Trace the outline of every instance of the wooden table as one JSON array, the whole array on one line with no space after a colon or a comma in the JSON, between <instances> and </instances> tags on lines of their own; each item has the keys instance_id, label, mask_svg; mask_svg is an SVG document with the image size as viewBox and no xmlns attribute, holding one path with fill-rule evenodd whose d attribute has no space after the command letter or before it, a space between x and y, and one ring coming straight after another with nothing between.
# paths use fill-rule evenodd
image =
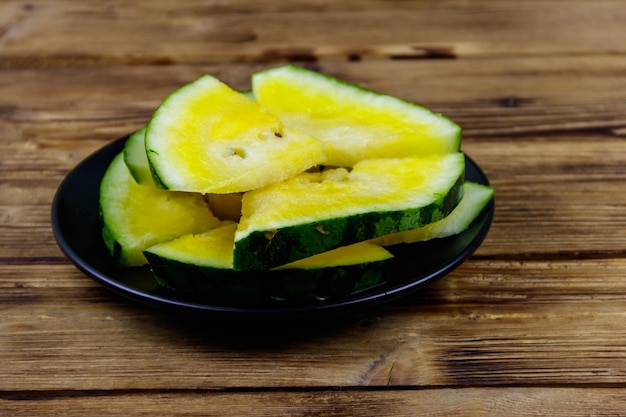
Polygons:
<instances>
[{"instance_id":1,"label":"wooden table","mask_svg":"<svg viewBox=\"0 0 626 417\"><path fill-rule=\"evenodd\" d=\"M626 194L626 1L587 0L277 1L154 1L3 0L0 8L0 416L175 415L335 416L516 415L626 415ZM377 309L301 327L272 328L229 325L213 320L181 317L140 305L114 294L78 271L57 247L50 225L50 207L55 191L67 173L92 152L144 125L161 100L172 90L208 72L237 88L246 89L252 72L292 62L425 105L452 118L464 128L463 150L482 167L497 190L495 220L485 243L460 268L418 293Z\"/></svg>"}]
</instances>

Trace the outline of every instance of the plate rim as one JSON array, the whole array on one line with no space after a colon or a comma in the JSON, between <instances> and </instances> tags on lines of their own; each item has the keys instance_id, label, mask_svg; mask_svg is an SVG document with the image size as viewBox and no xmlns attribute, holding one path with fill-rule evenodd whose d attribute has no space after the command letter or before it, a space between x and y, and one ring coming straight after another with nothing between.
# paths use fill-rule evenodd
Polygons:
<instances>
[{"instance_id":1,"label":"plate rim","mask_svg":"<svg viewBox=\"0 0 626 417\"><path fill-rule=\"evenodd\" d=\"M255 306L224 306L208 304L197 301L174 298L145 291L99 271L79 254L69 242L62 229L61 220L61 199L66 194L73 177L107 153L111 153L111 158L121 151L130 134L116 139L96 150L82 160L66 174L56 190L51 207L51 219L53 235L60 249L76 268L89 277L113 292L127 299L162 310L173 312L206 317L210 316L214 317L219 316L235 319L240 318L262 320L313 318L323 317L332 314L343 314L357 311L368 307L372 308L398 299L410 295L426 285L449 274L463 263L479 248L489 232L495 212L495 198L491 199L475 221L482 220L482 224L471 241L456 254L451 261L425 274L420 274L415 278L385 289L383 284L362 292L363 296L354 295L314 304L261 307ZM466 171L469 164L479 179L474 181L490 186L489 180L479 165L463 152L466 159ZM90 179L100 184L101 178ZM376 291L379 286L382 290Z\"/></svg>"}]
</instances>

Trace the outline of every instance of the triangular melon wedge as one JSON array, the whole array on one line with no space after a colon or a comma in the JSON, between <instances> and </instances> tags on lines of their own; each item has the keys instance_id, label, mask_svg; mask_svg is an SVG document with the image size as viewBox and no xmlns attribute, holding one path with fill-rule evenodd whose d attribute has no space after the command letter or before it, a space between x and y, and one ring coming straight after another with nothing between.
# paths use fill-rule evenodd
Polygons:
<instances>
[{"instance_id":1,"label":"triangular melon wedge","mask_svg":"<svg viewBox=\"0 0 626 417\"><path fill-rule=\"evenodd\" d=\"M124 161L128 169L135 181L139 184L155 186L145 148L145 132L146 128L144 127L131 134L128 138L123 149ZM240 218L242 193L218 194L208 193L206 197L212 213L220 219L237 221Z\"/></svg>"},{"instance_id":2,"label":"triangular melon wedge","mask_svg":"<svg viewBox=\"0 0 626 417\"><path fill-rule=\"evenodd\" d=\"M99 200L104 240L112 256L122 266L140 266L147 262L142 252L146 248L161 242L171 240L185 234L203 232L217 226L220 222L211 212L205 199L201 194L177 192L159 189L152 185L137 184L131 175L120 152L112 161L107 169L101 182Z\"/></svg>"},{"instance_id":3,"label":"triangular melon wedge","mask_svg":"<svg viewBox=\"0 0 626 417\"><path fill-rule=\"evenodd\" d=\"M223 222L221 226L201 234L191 234L147 248L144 253L157 280L161 285L201 296L216 297L243 301L251 299L289 301L299 298L326 298L346 294L371 287L382 280L393 255L379 245L363 242L340 248L304 259L271 271L233 271L233 255L232 248L237 224L232 222Z\"/></svg>"},{"instance_id":4,"label":"triangular melon wedge","mask_svg":"<svg viewBox=\"0 0 626 417\"><path fill-rule=\"evenodd\" d=\"M387 234L416 228L444 218L455 208L461 198L465 167L465 156L459 152L444 155L419 158L371 159L358 162L351 171L341 168L302 174L286 181L244 194L242 205L242 217L235 237L234 256L234 268L239 269L268 269L335 248L370 239Z\"/></svg>"},{"instance_id":5,"label":"triangular melon wedge","mask_svg":"<svg viewBox=\"0 0 626 417\"><path fill-rule=\"evenodd\" d=\"M323 142L328 159L327 165L350 167L362 159L434 155L460 151L461 128L449 119L420 106L395 97L377 93L326 75L292 65L288 65L255 73L252 78L253 92L256 101L278 116L287 126L308 132Z\"/></svg>"},{"instance_id":6,"label":"triangular melon wedge","mask_svg":"<svg viewBox=\"0 0 626 417\"><path fill-rule=\"evenodd\" d=\"M167 189L205 193L234 193L259 188L275 182L284 180L326 160L321 143L309 135L284 126L279 118L267 111L245 95L234 90L210 75L206 75L170 94L158 108L147 126L145 144L150 165L158 184Z\"/></svg>"},{"instance_id":7,"label":"triangular melon wedge","mask_svg":"<svg viewBox=\"0 0 626 417\"><path fill-rule=\"evenodd\" d=\"M431 223L419 228L385 235L371 240L370 242L385 246L389 246L404 243L411 243L446 237L461 233L466 230L493 198L495 190L492 186L466 181L463 185L463 196L457 207L445 218L436 222Z\"/></svg>"}]
</instances>

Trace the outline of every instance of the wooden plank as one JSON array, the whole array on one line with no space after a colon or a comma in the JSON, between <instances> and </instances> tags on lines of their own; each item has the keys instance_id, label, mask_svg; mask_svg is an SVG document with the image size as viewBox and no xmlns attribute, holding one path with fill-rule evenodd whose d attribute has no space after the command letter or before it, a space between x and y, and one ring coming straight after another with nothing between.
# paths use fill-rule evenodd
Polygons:
<instances>
[{"instance_id":1,"label":"wooden plank","mask_svg":"<svg viewBox=\"0 0 626 417\"><path fill-rule=\"evenodd\" d=\"M490 0L473 2L469 9L464 1L394 2L375 1L322 3L315 0L294 4L276 1L230 3L195 1L175 5L167 1L152 1L149 6L139 3L120 3L104 2L94 5L74 0L28 2L12 0L2 3L0 61L3 66L84 65L100 65L110 63L145 63L156 64L234 61L267 61L304 58L310 60L331 57L361 59L370 57L423 58L451 58L467 56L600 54L624 52L624 35L621 24L626 14L624 3L618 0L588 1L570 1L565 8L563 0L505 3Z\"/></svg>"},{"instance_id":2,"label":"wooden plank","mask_svg":"<svg viewBox=\"0 0 626 417\"><path fill-rule=\"evenodd\" d=\"M205 416L221 416L225 415L268 416L287 415L296 417L349 415L354 416L392 416L396 417L433 416L483 416L506 415L512 417L538 415L558 417L570 417L596 415L621 415L626 406L622 388L584 388L534 387L508 389L488 388L407 390L359 391L330 390L307 392L227 392L214 391L152 392L42 393L16 393L0 394L0 409L15 417L29 417L35 415L63 415L69 417L91 415L105 416L123 412L124 416L166 415Z\"/></svg>"},{"instance_id":3,"label":"wooden plank","mask_svg":"<svg viewBox=\"0 0 626 417\"><path fill-rule=\"evenodd\" d=\"M206 319L185 318L133 304L83 280L89 280L66 265L51 265L47 273L41 265L15 267L16 276L8 268L0 277L0 354L4 360L0 372L0 391L166 389L213 388L250 389L274 387L448 387L626 384L626 313L622 307L626 301L626 259L605 260L529 261L473 260L421 292L389 306L351 316L314 322L265 326L254 323L231 323Z\"/></svg>"},{"instance_id":4,"label":"wooden plank","mask_svg":"<svg viewBox=\"0 0 626 417\"><path fill-rule=\"evenodd\" d=\"M478 253L483 256L544 257L624 256L626 245L626 237L622 231L626 225L626 202L622 197L626 189L626 148L621 140L592 135L559 137L539 137L534 141L519 140L467 141L464 146L467 153L478 161L497 190L494 222L490 233Z\"/></svg>"}]
</instances>

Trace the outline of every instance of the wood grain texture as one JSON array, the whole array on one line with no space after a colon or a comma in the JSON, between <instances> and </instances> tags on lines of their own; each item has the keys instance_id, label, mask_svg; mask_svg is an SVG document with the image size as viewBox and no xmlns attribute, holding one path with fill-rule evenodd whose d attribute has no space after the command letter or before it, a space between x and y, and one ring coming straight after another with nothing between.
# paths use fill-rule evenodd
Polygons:
<instances>
[{"instance_id":1,"label":"wood grain texture","mask_svg":"<svg viewBox=\"0 0 626 417\"><path fill-rule=\"evenodd\" d=\"M564 0L322 1L162 1L6 0L0 3L0 396L0 415L187 415L402 416L455 415L559 416L622 415L625 408L623 390L626 385L626 24L626 3L618 0ZM249 89L252 72L290 62L424 105L455 120L463 127L463 150L479 164L497 190L494 223L483 245L457 270L415 294L373 310L317 322L274 326L183 317L135 304L108 291L76 269L56 246L50 223L50 204L61 181L80 161L103 146L145 125L161 101L173 90L209 72L238 89Z\"/></svg>"},{"instance_id":2,"label":"wood grain texture","mask_svg":"<svg viewBox=\"0 0 626 417\"><path fill-rule=\"evenodd\" d=\"M274 416L286 413L293 417L323 416L393 416L397 417L432 416L488 416L503 415L515 417L544 415L558 417L580 417L592 415L620 415L626 405L621 389L609 388L556 388L547 392L543 387L530 388L515 388L503 392L499 389L489 388L408 390L392 391L361 391L327 390L308 392L223 392L215 391L138 393L100 392L88 397L71 393L19 395L6 395L0 402L11 416L22 417L45 414L61 415L69 417L89 415L113 415L140 416L160 414L180 415L183 408L185 416L223 416L226 410L233 415L260 416Z\"/></svg>"},{"instance_id":3,"label":"wood grain texture","mask_svg":"<svg viewBox=\"0 0 626 417\"><path fill-rule=\"evenodd\" d=\"M132 304L109 293L67 265L49 266L46 274L40 265L9 269L2 278L0 352L7 367L0 382L0 391L41 390L93 390L217 388L241 389L369 386L373 387L510 386L604 384L625 384L626 376L626 336L624 303L626 259L590 261L471 261L427 289L387 307L349 317L313 323L264 326L177 317Z\"/></svg>"},{"instance_id":4,"label":"wood grain texture","mask_svg":"<svg viewBox=\"0 0 626 417\"><path fill-rule=\"evenodd\" d=\"M288 3L273 1L212 2L194 1L177 4L162 0L148 3L104 2L94 5L75 0L25 2L10 0L3 3L0 15L3 15L0 57L5 66L42 65L69 66L126 63L143 63L152 64L255 61L265 62L304 59L311 61L332 57L341 57L352 60L384 56L398 59L451 58L466 56L607 54L624 52L623 22L626 15L619 0L565 2L561 0L516 2L474 1L405 2L401 1L333 2L311 1Z\"/></svg>"}]
</instances>

